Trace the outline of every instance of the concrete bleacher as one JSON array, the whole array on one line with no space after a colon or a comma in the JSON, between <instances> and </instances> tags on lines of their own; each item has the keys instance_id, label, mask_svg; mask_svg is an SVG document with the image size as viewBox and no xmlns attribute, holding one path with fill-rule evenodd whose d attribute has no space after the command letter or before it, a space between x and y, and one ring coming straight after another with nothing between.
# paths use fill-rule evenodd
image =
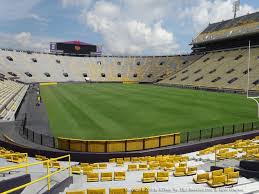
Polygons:
<instances>
[{"instance_id":1,"label":"concrete bleacher","mask_svg":"<svg viewBox=\"0 0 259 194\"><path fill-rule=\"evenodd\" d=\"M221 51L210 52L203 56L199 59L194 62L189 66L161 81L159 83L163 84L188 86L201 87L213 88L222 89L237 89L245 91L247 87L247 76L248 62L248 49L239 49L235 50ZM250 77L249 89L253 89L257 90L259 84L254 84L255 81L259 79L258 75L259 71L259 67L258 52L259 48L252 48L251 50Z\"/></svg>"},{"instance_id":2,"label":"concrete bleacher","mask_svg":"<svg viewBox=\"0 0 259 194\"><path fill-rule=\"evenodd\" d=\"M237 184L227 186L223 186L218 189L212 188L206 183L200 184L196 184L193 179L199 174L208 172L211 177L215 176L211 170L211 166L215 166L215 158L217 163L216 165L225 168L238 168L240 159L251 159L249 160L259 159L259 137L246 140L237 140L234 142L226 144L220 144L198 151L181 155L166 155L120 158L114 158L107 162L89 164L85 163L71 162L73 173L73 166L79 168L78 174L73 174L73 183L66 187L60 194L64 194L70 191L77 191L81 190L85 191L90 188L105 188L105 193L109 193L109 188L126 188L129 194L131 190L137 188L149 188L149 193L167 193L178 192L182 193L186 192L191 193L202 192L209 193L213 192L220 193L223 191L229 193L257 193L259 184L258 180L254 178L247 178L241 175L237 179ZM162 182L158 182L154 179L151 183L144 183L142 179L145 172L155 172L155 177L158 172L169 172L168 181ZM46 179L36 183L26 187L22 193L42 193L48 190ZM28 169L32 181L40 178L46 175L47 171L46 166L41 165L30 166ZM111 181L102 181L98 180L94 182L88 182L87 178L90 172L97 172L100 180L102 172L112 172L112 176ZM51 188L60 183L68 177L68 169L51 176L50 183ZM191 176L184 175L177 178L174 174L179 166L186 168L191 167L198 167ZM10 172L6 172L6 177L0 177L0 181L7 180L20 175L26 174L26 169L22 168ZM41 161L48 161L46 157L39 155L35 155L35 157L28 157L28 164ZM0 160L1 168L8 166L13 166L17 164L3 156ZM114 181L114 172L121 172L125 172L125 180ZM143 169L128 170L130 163L143 168ZM0 155L13 153L15 152L0 148ZM70 164L66 161L58 161L59 167L64 167ZM53 162L50 172L54 172L57 170ZM173 168L168 168L169 163L173 163ZM19 164L25 164L22 160ZM223 153L234 153L228 155Z\"/></svg>"},{"instance_id":3,"label":"concrete bleacher","mask_svg":"<svg viewBox=\"0 0 259 194\"><path fill-rule=\"evenodd\" d=\"M0 66L2 73L8 78L15 78L27 83L38 82L57 82L80 81L85 81L86 77L82 76L87 73L87 77L92 81L102 82L103 81L117 81L121 82L125 81L148 82L153 82L161 78L162 74L164 76L174 73L182 68L186 65L191 63L197 59L201 55L187 55L179 56L181 55L169 56L111 56L89 57L64 56L45 53L24 52L20 51L13 51L1 49L0 52ZM49 74L49 77L45 75L45 73ZM119 78L118 74L122 75ZM64 76L65 73L68 76Z\"/></svg>"},{"instance_id":4,"label":"concrete bleacher","mask_svg":"<svg viewBox=\"0 0 259 194\"><path fill-rule=\"evenodd\" d=\"M25 85L21 83L15 82L10 80L2 79L0 82L0 119L7 121L5 120L11 121L15 119L14 117L15 113L19 106L28 88L28 85Z\"/></svg>"}]
</instances>

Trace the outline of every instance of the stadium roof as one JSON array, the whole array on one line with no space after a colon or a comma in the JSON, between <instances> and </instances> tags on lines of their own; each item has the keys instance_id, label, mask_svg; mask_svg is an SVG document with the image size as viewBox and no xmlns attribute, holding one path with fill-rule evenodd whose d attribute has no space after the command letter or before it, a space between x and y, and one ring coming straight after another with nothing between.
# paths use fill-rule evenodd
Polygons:
<instances>
[{"instance_id":1,"label":"stadium roof","mask_svg":"<svg viewBox=\"0 0 259 194\"><path fill-rule=\"evenodd\" d=\"M246 35L251 34L259 33L259 11L254 13L232 19L224 21L211 24L207 25L209 26L199 34L193 39L192 44L202 43L214 41L231 38L233 37L242 36Z\"/></svg>"},{"instance_id":2,"label":"stadium roof","mask_svg":"<svg viewBox=\"0 0 259 194\"><path fill-rule=\"evenodd\" d=\"M242 25L255 22L259 22L259 12L254 12L256 13L249 14L244 16L238 17L237 18L224 21L211 24L209 24L209 26L201 33L209 33L215 31L226 29Z\"/></svg>"}]
</instances>

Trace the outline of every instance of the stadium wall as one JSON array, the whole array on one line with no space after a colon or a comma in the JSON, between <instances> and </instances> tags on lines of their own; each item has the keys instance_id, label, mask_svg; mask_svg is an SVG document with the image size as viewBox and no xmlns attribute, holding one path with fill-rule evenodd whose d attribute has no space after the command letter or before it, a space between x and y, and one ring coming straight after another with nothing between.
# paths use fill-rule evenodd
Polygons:
<instances>
[{"instance_id":1,"label":"stadium wall","mask_svg":"<svg viewBox=\"0 0 259 194\"><path fill-rule=\"evenodd\" d=\"M145 150L138 151L122 152L112 152L100 153L82 152L55 150L50 150L47 148L41 147L43 148L36 148L26 147L1 140L0 141L0 146L4 147L7 149L11 149L17 152L27 152L30 157L34 157L36 154L45 156L51 158L62 156L66 154L71 154L71 161L84 162L103 162L107 161L111 158L131 157L150 156L170 154L183 154L201 150L210 147L214 145L221 144L229 143L239 139L250 139L255 137L259 135L259 130L254 130L254 131L224 136L211 139L208 139L201 141L176 145L164 147Z\"/></svg>"},{"instance_id":2,"label":"stadium wall","mask_svg":"<svg viewBox=\"0 0 259 194\"><path fill-rule=\"evenodd\" d=\"M66 138L59 137L57 138L58 144L58 149L63 150L69 151L86 152L126 152L144 150L163 147L180 144L180 133L175 133L171 134L156 136L141 138L128 139L118 140L86 140Z\"/></svg>"}]
</instances>

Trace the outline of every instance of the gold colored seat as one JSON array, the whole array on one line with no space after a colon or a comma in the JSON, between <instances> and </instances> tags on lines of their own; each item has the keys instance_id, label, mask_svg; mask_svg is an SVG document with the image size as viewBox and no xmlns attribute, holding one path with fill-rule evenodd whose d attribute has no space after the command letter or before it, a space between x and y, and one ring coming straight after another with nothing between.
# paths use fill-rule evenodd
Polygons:
<instances>
[{"instance_id":1,"label":"gold colored seat","mask_svg":"<svg viewBox=\"0 0 259 194\"><path fill-rule=\"evenodd\" d=\"M106 169L107 168L107 164L105 163L99 163L99 169Z\"/></svg>"},{"instance_id":2,"label":"gold colored seat","mask_svg":"<svg viewBox=\"0 0 259 194\"><path fill-rule=\"evenodd\" d=\"M207 172L199 174L197 174L197 175L193 177L193 180L196 184L207 183L209 179L209 173Z\"/></svg>"},{"instance_id":3,"label":"gold colored seat","mask_svg":"<svg viewBox=\"0 0 259 194\"><path fill-rule=\"evenodd\" d=\"M164 170L169 171L170 171L174 170L175 166L176 165L172 162L167 162L165 165Z\"/></svg>"},{"instance_id":4,"label":"gold colored seat","mask_svg":"<svg viewBox=\"0 0 259 194\"><path fill-rule=\"evenodd\" d=\"M117 160L116 165L117 167L121 167L124 166L124 161L122 160Z\"/></svg>"},{"instance_id":5,"label":"gold colored seat","mask_svg":"<svg viewBox=\"0 0 259 194\"><path fill-rule=\"evenodd\" d=\"M156 181L159 182L165 182L169 180L169 172L163 171L161 172L157 172L157 174Z\"/></svg>"},{"instance_id":6,"label":"gold colored seat","mask_svg":"<svg viewBox=\"0 0 259 194\"><path fill-rule=\"evenodd\" d=\"M66 191L66 194L85 194L86 193L85 190L76 190L72 191Z\"/></svg>"},{"instance_id":7,"label":"gold colored seat","mask_svg":"<svg viewBox=\"0 0 259 194\"><path fill-rule=\"evenodd\" d=\"M112 181L112 172L101 172L101 181Z\"/></svg>"},{"instance_id":8,"label":"gold colored seat","mask_svg":"<svg viewBox=\"0 0 259 194\"><path fill-rule=\"evenodd\" d=\"M87 189L87 194L105 194L105 189L103 188L91 188Z\"/></svg>"},{"instance_id":9,"label":"gold colored seat","mask_svg":"<svg viewBox=\"0 0 259 194\"><path fill-rule=\"evenodd\" d=\"M109 190L109 194L127 194L127 188L110 188Z\"/></svg>"},{"instance_id":10,"label":"gold colored seat","mask_svg":"<svg viewBox=\"0 0 259 194\"><path fill-rule=\"evenodd\" d=\"M155 172L144 172L143 175L142 182L145 183L155 182Z\"/></svg>"},{"instance_id":11,"label":"gold colored seat","mask_svg":"<svg viewBox=\"0 0 259 194\"><path fill-rule=\"evenodd\" d=\"M130 157L124 157L124 162L130 162L131 161Z\"/></svg>"},{"instance_id":12,"label":"gold colored seat","mask_svg":"<svg viewBox=\"0 0 259 194\"><path fill-rule=\"evenodd\" d=\"M116 162L115 158L111 158L113 159L109 159L109 163L115 163Z\"/></svg>"},{"instance_id":13,"label":"gold colored seat","mask_svg":"<svg viewBox=\"0 0 259 194\"><path fill-rule=\"evenodd\" d=\"M71 168L72 174L81 174L81 170L80 166L72 166Z\"/></svg>"},{"instance_id":14,"label":"gold colored seat","mask_svg":"<svg viewBox=\"0 0 259 194\"><path fill-rule=\"evenodd\" d=\"M194 175L197 173L197 167L195 166L191 166L193 167L188 167L186 173L187 176Z\"/></svg>"},{"instance_id":15,"label":"gold colored seat","mask_svg":"<svg viewBox=\"0 0 259 194\"><path fill-rule=\"evenodd\" d=\"M227 178L225 182L226 185L233 185L238 183L239 173L239 171L235 172L230 172L227 174Z\"/></svg>"},{"instance_id":16,"label":"gold colored seat","mask_svg":"<svg viewBox=\"0 0 259 194\"><path fill-rule=\"evenodd\" d=\"M226 174L234 172L234 168L232 167L227 167L229 168L224 168L224 174Z\"/></svg>"},{"instance_id":17,"label":"gold colored seat","mask_svg":"<svg viewBox=\"0 0 259 194\"><path fill-rule=\"evenodd\" d=\"M174 173L173 172L174 176L178 177L181 176L185 176L186 174L185 175L186 171L186 167L176 167Z\"/></svg>"},{"instance_id":18,"label":"gold colored seat","mask_svg":"<svg viewBox=\"0 0 259 194\"><path fill-rule=\"evenodd\" d=\"M116 172L115 170L114 175L114 180L117 181L121 181L126 179L126 172L124 171L118 171Z\"/></svg>"},{"instance_id":19,"label":"gold colored seat","mask_svg":"<svg viewBox=\"0 0 259 194\"><path fill-rule=\"evenodd\" d=\"M137 164L128 164L128 171L137 171L138 169Z\"/></svg>"},{"instance_id":20,"label":"gold colored seat","mask_svg":"<svg viewBox=\"0 0 259 194\"><path fill-rule=\"evenodd\" d=\"M89 173L87 172L92 172L93 171L93 167L91 166L85 166L87 167L82 167L83 174L86 175Z\"/></svg>"},{"instance_id":21,"label":"gold colored seat","mask_svg":"<svg viewBox=\"0 0 259 194\"><path fill-rule=\"evenodd\" d=\"M225 184L226 175L222 175L218 176L213 176L212 179L207 182L209 186L213 188L220 187L224 186Z\"/></svg>"},{"instance_id":22,"label":"gold colored seat","mask_svg":"<svg viewBox=\"0 0 259 194\"><path fill-rule=\"evenodd\" d=\"M223 169L218 169L220 170L215 170L211 172L213 178L215 176L219 176L223 175Z\"/></svg>"},{"instance_id":23,"label":"gold colored seat","mask_svg":"<svg viewBox=\"0 0 259 194\"><path fill-rule=\"evenodd\" d=\"M132 189L131 194L149 194L149 189L145 187L141 187L143 188L138 188Z\"/></svg>"},{"instance_id":24,"label":"gold colored seat","mask_svg":"<svg viewBox=\"0 0 259 194\"><path fill-rule=\"evenodd\" d=\"M98 182L99 180L99 173L95 172L88 172L87 175L87 182Z\"/></svg>"},{"instance_id":25,"label":"gold colored seat","mask_svg":"<svg viewBox=\"0 0 259 194\"><path fill-rule=\"evenodd\" d=\"M148 165L146 164L139 164L138 169L139 170L148 170Z\"/></svg>"}]
</instances>

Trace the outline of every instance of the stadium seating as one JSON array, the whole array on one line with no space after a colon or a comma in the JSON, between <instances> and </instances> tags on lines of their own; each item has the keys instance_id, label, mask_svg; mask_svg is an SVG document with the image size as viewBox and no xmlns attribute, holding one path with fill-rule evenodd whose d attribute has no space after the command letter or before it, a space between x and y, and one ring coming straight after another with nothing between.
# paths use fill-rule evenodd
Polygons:
<instances>
[{"instance_id":1,"label":"stadium seating","mask_svg":"<svg viewBox=\"0 0 259 194\"><path fill-rule=\"evenodd\" d=\"M0 80L0 119L4 120L8 120L10 121L14 120L14 117L15 113L19 106L29 86L27 85L9 80L3 79L4 80Z\"/></svg>"},{"instance_id":2,"label":"stadium seating","mask_svg":"<svg viewBox=\"0 0 259 194\"><path fill-rule=\"evenodd\" d=\"M247 71L248 49L241 49L237 50L220 51L210 52L200 58L194 62L189 66L185 68L173 75L159 82L159 84L168 84L180 86L193 87L207 88L222 89L236 89L245 91L247 87ZM249 89L258 90L259 81L257 84L259 70L258 65L258 52L259 48L251 48L250 81Z\"/></svg>"},{"instance_id":3,"label":"stadium seating","mask_svg":"<svg viewBox=\"0 0 259 194\"><path fill-rule=\"evenodd\" d=\"M85 81L86 77L93 81L115 81L122 82L127 81L134 82L153 82L178 71L191 63L199 57L199 55L168 56L164 57L162 56L152 57L154 56L146 57L130 57L126 56L116 57L112 56L92 57L58 56L45 53L24 52L20 51L13 51L2 49L0 52L0 57L3 63L0 64L1 72L7 77L11 77L15 74L21 81L29 83L34 82L52 82ZM12 69L13 75L8 74L10 71L10 66L15 67ZM12 61L8 60L8 56L12 58Z\"/></svg>"}]
</instances>

